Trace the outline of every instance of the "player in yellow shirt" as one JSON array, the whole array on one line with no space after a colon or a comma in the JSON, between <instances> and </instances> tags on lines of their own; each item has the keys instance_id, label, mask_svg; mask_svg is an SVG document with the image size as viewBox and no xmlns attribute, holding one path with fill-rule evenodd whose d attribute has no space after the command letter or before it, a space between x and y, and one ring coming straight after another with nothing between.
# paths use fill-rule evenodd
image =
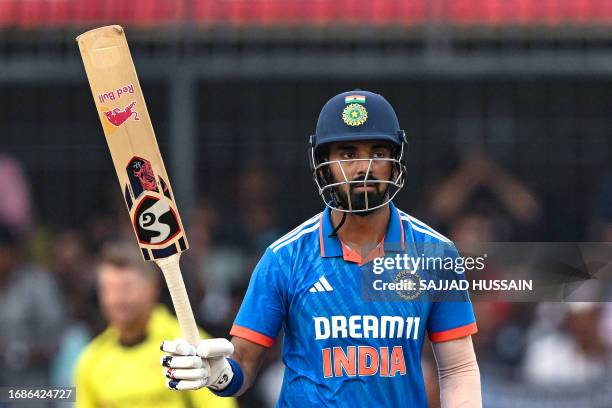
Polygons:
<instances>
[{"instance_id":1,"label":"player in yellow shirt","mask_svg":"<svg viewBox=\"0 0 612 408\"><path fill-rule=\"evenodd\" d=\"M136 248L130 242L109 246L104 250L97 270L98 292L103 313L109 324L108 328L91 342L82 353L77 366L75 382L78 408L102 407L107 408L204 407L237 408L235 400L215 396L208 389L183 393L167 390L155 356L161 356L159 347L163 339L181 337L179 323L166 307L157 303L159 292L159 273L152 264L143 262ZM209 338L204 332L200 331L201 338Z\"/></svg>"}]
</instances>

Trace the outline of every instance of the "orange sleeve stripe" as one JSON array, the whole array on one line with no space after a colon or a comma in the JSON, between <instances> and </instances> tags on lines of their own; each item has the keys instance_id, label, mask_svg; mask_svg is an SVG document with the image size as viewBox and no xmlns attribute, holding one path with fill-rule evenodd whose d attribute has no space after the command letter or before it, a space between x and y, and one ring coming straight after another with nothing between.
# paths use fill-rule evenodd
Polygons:
<instances>
[{"instance_id":1,"label":"orange sleeve stripe","mask_svg":"<svg viewBox=\"0 0 612 408\"><path fill-rule=\"evenodd\" d=\"M440 332L429 333L429 337L432 342L441 342L448 341L468 336L477 333L478 329L476 323L474 322L467 325L444 331Z\"/></svg>"},{"instance_id":2,"label":"orange sleeve stripe","mask_svg":"<svg viewBox=\"0 0 612 408\"><path fill-rule=\"evenodd\" d=\"M275 339L245 327L237 325L233 325L230 331L230 335L240 337L257 344L268 348L273 346L275 342Z\"/></svg>"}]
</instances>

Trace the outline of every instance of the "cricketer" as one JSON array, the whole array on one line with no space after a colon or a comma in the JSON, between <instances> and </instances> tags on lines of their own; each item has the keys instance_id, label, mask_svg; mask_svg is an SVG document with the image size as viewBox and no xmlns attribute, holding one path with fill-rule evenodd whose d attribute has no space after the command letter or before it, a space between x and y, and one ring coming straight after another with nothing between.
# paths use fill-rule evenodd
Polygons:
<instances>
[{"instance_id":1,"label":"cricketer","mask_svg":"<svg viewBox=\"0 0 612 408\"><path fill-rule=\"evenodd\" d=\"M446 256L459 257L453 243L424 223L397 208L392 201L405 183L407 138L390 103L378 93L357 90L333 96L323 107L310 142L310 161L314 180L326 208L270 245L253 271L248 288L230 333L233 339L208 339L193 347L181 339L163 341L161 348L165 353L161 360L169 388L181 391L206 387L219 396L236 396L245 392L254 381L264 353L273 345L282 329L282 360L286 369L277 407L358 407L428 407L421 362L425 335L431 340L439 374L442 407L481 407L480 376L471 338L477 331L473 309L466 291L461 301L447 302L399 301L365 301L362 296L360 278L364 265L385 254L404 253L434 246L444 248Z\"/></svg>"}]
</instances>

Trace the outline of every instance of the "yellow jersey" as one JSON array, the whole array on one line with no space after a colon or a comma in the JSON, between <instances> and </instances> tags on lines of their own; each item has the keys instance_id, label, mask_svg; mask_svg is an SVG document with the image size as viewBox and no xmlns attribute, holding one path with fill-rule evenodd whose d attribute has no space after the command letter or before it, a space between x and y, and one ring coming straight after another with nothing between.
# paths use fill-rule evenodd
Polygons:
<instances>
[{"instance_id":1,"label":"yellow jersey","mask_svg":"<svg viewBox=\"0 0 612 408\"><path fill-rule=\"evenodd\" d=\"M153 408L157 407L172 408L202 407L237 408L235 399L214 396L207 388L194 391L173 391L166 388L165 381L160 363L161 352L159 347L162 341L182 337L178 322L165 306L159 304L153 311L149 320L146 339L137 345L126 347L120 344L118 330L111 326L94 339L82 352L77 363L75 383L76 389L76 407L81 408L99 407L104 408L135 408L142 407ZM210 338L207 334L200 330L200 338Z\"/></svg>"}]
</instances>

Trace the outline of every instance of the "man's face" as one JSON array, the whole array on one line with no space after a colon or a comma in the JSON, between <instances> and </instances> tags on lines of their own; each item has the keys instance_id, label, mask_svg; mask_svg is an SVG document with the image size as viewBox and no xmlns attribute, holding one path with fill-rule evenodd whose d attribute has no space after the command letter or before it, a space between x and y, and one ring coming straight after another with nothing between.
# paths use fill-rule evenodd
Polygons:
<instances>
[{"instance_id":1,"label":"man's face","mask_svg":"<svg viewBox=\"0 0 612 408\"><path fill-rule=\"evenodd\" d=\"M136 270L130 267L120 267L106 263L99 266L98 275L98 291L103 314L109 324L122 328L129 327L134 323L138 323L150 313L154 306L157 296L157 285L154 279L149 279Z\"/></svg>"},{"instance_id":2,"label":"man's face","mask_svg":"<svg viewBox=\"0 0 612 408\"><path fill-rule=\"evenodd\" d=\"M366 181L362 184L354 183L341 185L334 187L341 205L345 209L349 209L348 197L350 197L352 210L361 210L376 207L384 202L388 191L388 184L370 181L383 180L387 181L391 179L393 171L393 163L389 161L367 159L390 159L392 154L392 146L388 143L377 141L355 141L353 142L339 142L330 144L328 161L349 160L341 163L333 163L329 166L333 182L354 181Z\"/></svg>"}]
</instances>

